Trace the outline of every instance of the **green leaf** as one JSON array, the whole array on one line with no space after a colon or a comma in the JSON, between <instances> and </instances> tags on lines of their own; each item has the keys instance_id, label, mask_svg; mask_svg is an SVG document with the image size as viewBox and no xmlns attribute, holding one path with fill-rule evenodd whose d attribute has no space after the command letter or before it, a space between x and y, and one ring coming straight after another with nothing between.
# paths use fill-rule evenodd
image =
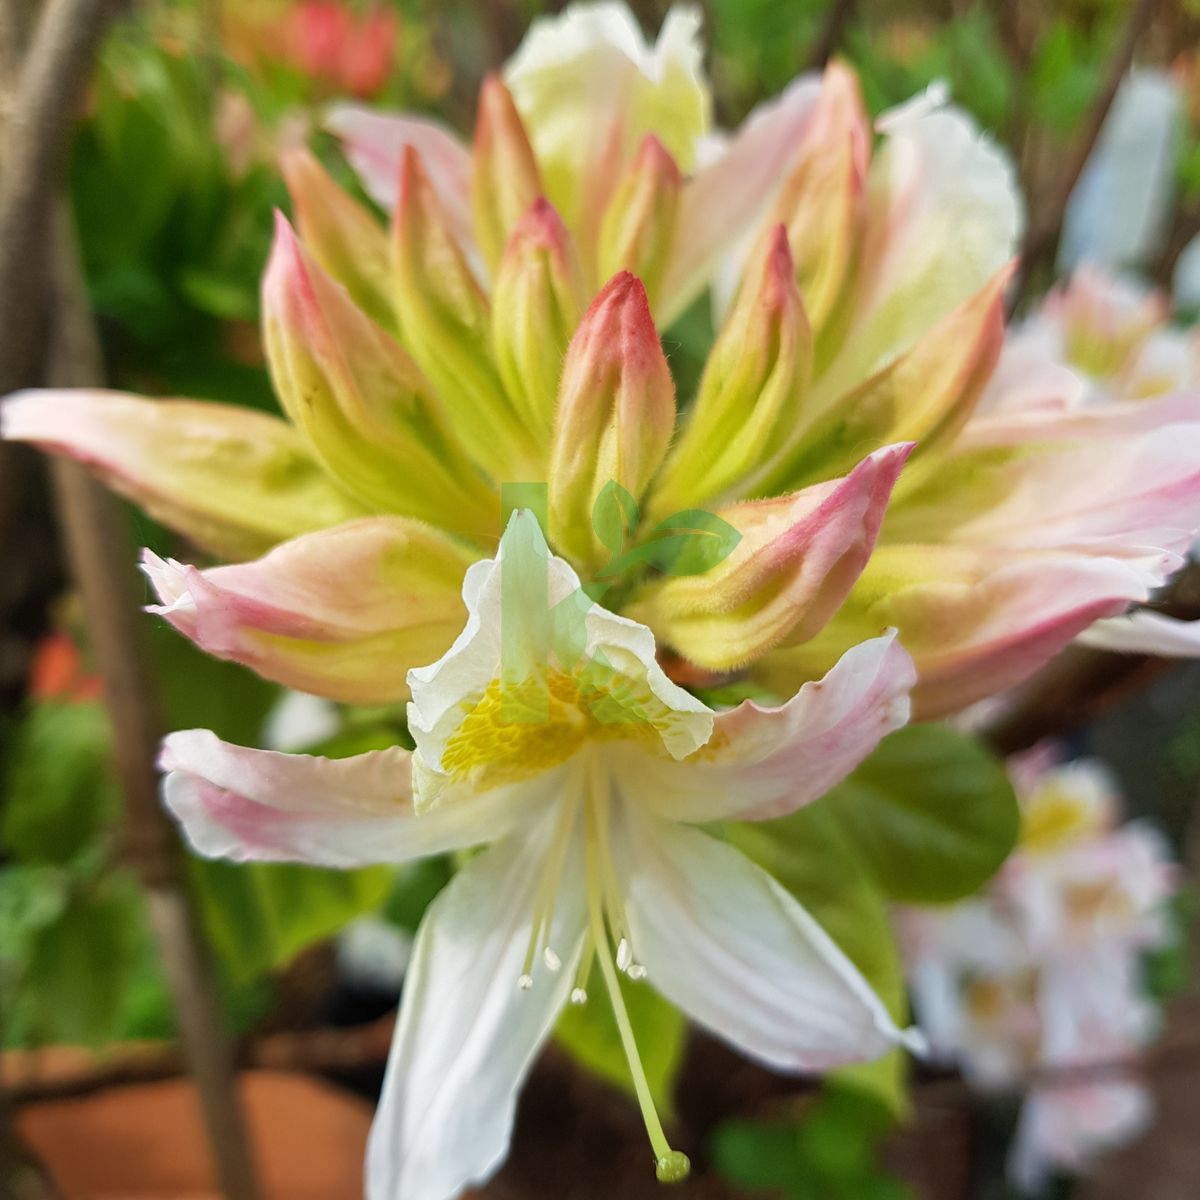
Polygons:
<instances>
[{"instance_id":1,"label":"green leaf","mask_svg":"<svg viewBox=\"0 0 1200 1200\"><path fill-rule=\"evenodd\" d=\"M450 861L445 855L417 860L400 868L382 911L384 919L414 935L427 908L453 876Z\"/></svg>"},{"instance_id":2,"label":"green leaf","mask_svg":"<svg viewBox=\"0 0 1200 1200\"><path fill-rule=\"evenodd\" d=\"M1200 908L1200 896L1193 888L1183 888L1166 902L1163 915L1168 934L1163 942L1152 949L1144 956L1143 968L1146 990L1149 996L1159 1003L1165 1003L1186 991L1192 978L1192 955L1190 951L1190 937L1191 927Z\"/></svg>"},{"instance_id":3,"label":"green leaf","mask_svg":"<svg viewBox=\"0 0 1200 1200\"><path fill-rule=\"evenodd\" d=\"M682 1056L685 1034L685 1022L678 1010L645 983L632 982L622 976L620 982L621 990L654 1102L664 1116L674 1111L673 1087ZM589 983L587 1002L582 1005L568 1005L560 1018L555 1037L575 1060L602 1079L634 1095L633 1084L607 991L597 969Z\"/></svg>"},{"instance_id":4,"label":"green leaf","mask_svg":"<svg viewBox=\"0 0 1200 1200\"><path fill-rule=\"evenodd\" d=\"M390 867L343 871L289 864L239 864L192 858L191 863L196 894L204 924L228 974L236 984L282 966L303 949L336 933L353 918L378 908L392 887L393 873Z\"/></svg>"},{"instance_id":5,"label":"green leaf","mask_svg":"<svg viewBox=\"0 0 1200 1200\"><path fill-rule=\"evenodd\" d=\"M163 686L168 725L174 729L201 728L212 729L222 739L246 745L257 745L265 718L281 693L278 687L261 679L247 668L209 656L161 620L155 619L150 631L150 642Z\"/></svg>"},{"instance_id":6,"label":"green leaf","mask_svg":"<svg viewBox=\"0 0 1200 1200\"><path fill-rule=\"evenodd\" d=\"M792 1117L762 1121L736 1120L719 1126L712 1139L711 1148L717 1172L741 1190L781 1192L794 1200L899 1200L909 1195L903 1184L878 1167L879 1146L893 1125L891 1116L876 1099L858 1094L839 1084L828 1084Z\"/></svg>"},{"instance_id":7,"label":"green leaf","mask_svg":"<svg viewBox=\"0 0 1200 1200\"><path fill-rule=\"evenodd\" d=\"M761 1190L791 1187L803 1174L804 1168L796 1119L765 1121L736 1120L727 1122L718 1127L713 1136L711 1146L714 1164L718 1173L739 1188Z\"/></svg>"},{"instance_id":8,"label":"green leaf","mask_svg":"<svg viewBox=\"0 0 1200 1200\"><path fill-rule=\"evenodd\" d=\"M147 934L140 894L130 878L122 874L109 874L71 896L57 917L37 930L31 940L5 1019L4 1038L10 1044L38 1045L50 1042L99 1046L114 1039L122 1031L131 980L138 967Z\"/></svg>"},{"instance_id":9,"label":"green leaf","mask_svg":"<svg viewBox=\"0 0 1200 1200\"><path fill-rule=\"evenodd\" d=\"M5 801L0 809L0 847L25 862L67 863L109 825L119 809L119 796L110 773L110 731L105 711L99 704L46 702L36 705L13 731L0 786Z\"/></svg>"},{"instance_id":10,"label":"green leaf","mask_svg":"<svg viewBox=\"0 0 1200 1200\"><path fill-rule=\"evenodd\" d=\"M847 839L826 800L776 821L728 827L729 840L778 880L801 903L857 967L883 1001L898 1024L905 1024L908 1015L901 966L883 897ZM853 1065L836 1072L836 1076L876 1099L897 1116L907 1111L904 1055L897 1049L873 1063Z\"/></svg>"},{"instance_id":11,"label":"green leaf","mask_svg":"<svg viewBox=\"0 0 1200 1200\"><path fill-rule=\"evenodd\" d=\"M20 972L34 942L41 932L55 922L65 910L69 900L69 876L66 871L54 866L13 864L0 867L0 987L7 986L9 980Z\"/></svg>"},{"instance_id":12,"label":"green leaf","mask_svg":"<svg viewBox=\"0 0 1200 1200\"><path fill-rule=\"evenodd\" d=\"M1015 846L1020 817L1013 789L1002 763L973 738L942 725L914 725L892 733L850 777L826 796L821 805L830 809L853 848L889 900L911 903L948 903L976 892L995 872Z\"/></svg>"}]
</instances>

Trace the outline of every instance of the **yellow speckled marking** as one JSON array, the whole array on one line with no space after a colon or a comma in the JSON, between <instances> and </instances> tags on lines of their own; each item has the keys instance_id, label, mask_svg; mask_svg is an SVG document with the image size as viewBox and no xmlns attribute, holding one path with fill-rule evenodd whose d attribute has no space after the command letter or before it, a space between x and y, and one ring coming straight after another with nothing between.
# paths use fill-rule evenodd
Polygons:
<instances>
[{"instance_id":1,"label":"yellow speckled marking","mask_svg":"<svg viewBox=\"0 0 1200 1200\"><path fill-rule=\"evenodd\" d=\"M552 669L543 677L530 677L521 681L493 680L480 698L465 702L463 723L448 740L442 756L442 770L458 778L486 773L492 785L536 774L566 761L589 740L658 740L658 732L676 718L674 712L655 697L646 685L614 670L591 663L579 674Z\"/></svg>"}]
</instances>

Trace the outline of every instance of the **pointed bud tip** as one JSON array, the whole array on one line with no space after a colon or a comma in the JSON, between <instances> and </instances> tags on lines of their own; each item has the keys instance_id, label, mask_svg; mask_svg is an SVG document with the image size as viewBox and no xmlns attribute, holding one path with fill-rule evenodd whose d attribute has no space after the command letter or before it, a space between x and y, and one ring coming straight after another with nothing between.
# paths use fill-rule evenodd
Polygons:
<instances>
[{"instance_id":1,"label":"pointed bud tip","mask_svg":"<svg viewBox=\"0 0 1200 1200\"><path fill-rule=\"evenodd\" d=\"M564 248L568 238L566 227L557 211L546 197L539 195L514 228L509 241L509 250L519 245L528 247L560 251Z\"/></svg>"},{"instance_id":2,"label":"pointed bud tip","mask_svg":"<svg viewBox=\"0 0 1200 1200\"><path fill-rule=\"evenodd\" d=\"M306 271L302 247L294 228L282 210L277 207L274 211L274 231L271 249L263 280L264 288L268 288L277 277L289 276L298 271L302 273Z\"/></svg>"},{"instance_id":3,"label":"pointed bud tip","mask_svg":"<svg viewBox=\"0 0 1200 1200\"><path fill-rule=\"evenodd\" d=\"M654 350L656 358L661 356L661 346L650 306L648 294L642 280L629 271L623 270L613 275L593 300L580 325L580 331L601 329L610 331L603 335L615 350L626 355L639 346Z\"/></svg>"},{"instance_id":4,"label":"pointed bud tip","mask_svg":"<svg viewBox=\"0 0 1200 1200\"><path fill-rule=\"evenodd\" d=\"M681 174L675 159L656 135L649 133L643 139L634 160L633 171L648 171L660 177L661 182L676 188L681 184Z\"/></svg>"},{"instance_id":5,"label":"pointed bud tip","mask_svg":"<svg viewBox=\"0 0 1200 1200\"><path fill-rule=\"evenodd\" d=\"M765 264L766 272L769 277L782 281L794 281L795 265L786 224L780 223L773 227L768 236L767 250Z\"/></svg>"},{"instance_id":6,"label":"pointed bud tip","mask_svg":"<svg viewBox=\"0 0 1200 1200\"><path fill-rule=\"evenodd\" d=\"M406 144L401 148L398 169L398 184L396 206L398 212L405 212L413 202L415 193L424 183L424 173L419 153L412 144Z\"/></svg>"},{"instance_id":7,"label":"pointed bud tip","mask_svg":"<svg viewBox=\"0 0 1200 1200\"><path fill-rule=\"evenodd\" d=\"M589 312L596 310L609 303L623 304L640 301L649 312L649 305L645 286L639 278L628 270L621 270L612 276L602 288L593 301Z\"/></svg>"}]
</instances>

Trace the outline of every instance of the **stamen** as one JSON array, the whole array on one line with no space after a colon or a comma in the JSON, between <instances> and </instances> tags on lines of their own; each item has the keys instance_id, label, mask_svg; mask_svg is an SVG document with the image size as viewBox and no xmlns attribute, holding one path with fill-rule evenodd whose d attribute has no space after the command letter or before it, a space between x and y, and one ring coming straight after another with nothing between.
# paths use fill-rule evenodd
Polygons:
<instances>
[{"instance_id":1,"label":"stamen","mask_svg":"<svg viewBox=\"0 0 1200 1200\"><path fill-rule=\"evenodd\" d=\"M553 973L561 968L561 960L549 945L542 945L549 937L570 835L576 818L577 802L573 798L562 801L561 812L546 856L544 873L538 888L529 940L518 985L523 991L532 986L533 967L539 948L542 948L543 961Z\"/></svg>"},{"instance_id":2,"label":"stamen","mask_svg":"<svg viewBox=\"0 0 1200 1200\"><path fill-rule=\"evenodd\" d=\"M623 972L627 972L632 964L632 950L626 937L621 937L616 950L616 967Z\"/></svg>"},{"instance_id":3,"label":"stamen","mask_svg":"<svg viewBox=\"0 0 1200 1200\"><path fill-rule=\"evenodd\" d=\"M668 1142L655 1106L623 997L609 939L611 931L605 928L606 899L602 863L597 861L604 845L599 829L607 821L606 796L597 788L594 774L591 795L587 810L587 847L586 862L590 941L607 989L646 1130L655 1156L657 1178L662 1182L671 1183L683 1181L689 1173L690 1163L686 1155L672 1149ZM623 938L617 952L619 958L632 954Z\"/></svg>"},{"instance_id":4,"label":"stamen","mask_svg":"<svg viewBox=\"0 0 1200 1200\"><path fill-rule=\"evenodd\" d=\"M589 931L585 936L585 942L579 965L576 973L572 997L579 993L585 998L577 1003L585 1003L587 994L587 986L589 982L595 953L594 941Z\"/></svg>"}]
</instances>

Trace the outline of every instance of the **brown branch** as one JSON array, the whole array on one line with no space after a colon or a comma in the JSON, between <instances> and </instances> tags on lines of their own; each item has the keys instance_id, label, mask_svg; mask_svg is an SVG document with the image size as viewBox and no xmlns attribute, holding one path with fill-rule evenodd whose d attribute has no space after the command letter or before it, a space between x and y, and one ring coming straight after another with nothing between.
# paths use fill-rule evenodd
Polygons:
<instances>
[{"instance_id":1,"label":"brown branch","mask_svg":"<svg viewBox=\"0 0 1200 1200\"><path fill-rule=\"evenodd\" d=\"M808 70L821 70L826 66L840 45L846 26L853 15L856 0L831 0L827 10L823 27L809 55Z\"/></svg>"},{"instance_id":2,"label":"brown branch","mask_svg":"<svg viewBox=\"0 0 1200 1200\"><path fill-rule=\"evenodd\" d=\"M259 1195L233 1080L231 1050L224 1032L214 977L189 901L176 835L158 802L155 760L161 723L140 612L133 551L123 510L77 466L56 462L53 474L73 570L84 599L113 731L117 767L125 795L129 853L146 887L149 911L175 1001L189 1067L197 1083L219 1179L227 1200L255 1200ZM73 123L91 63L111 17L120 7L116 0L48 0L21 64L0 152L0 393L39 382L43 368L54 385L90 386L103 382L100 354L65 205L59 201L60 181ZM13 29L22 10L9 0L3 25L5 58L13 62Z\"/></svg>"},{"instance_id":3,"label":"brown branch","mask_svg":"<svg viewBox=\"0 0 1200 1200\"><path fill-rule=\"evenodd\" d=\"M43 1166L24 1141L16 1127L13 1111L0 1096L0 1200L64 1200Z\"/></svg>"},{"instance_id":4,"label":"brown branch","mask_svg":"<svg viewBox=\"0 0 1200 1200\"><path fill-rule=\"evenodd\" d=\"M1101 651L1082 646L1071 646L1016 691L1012 703L980 732L982 737L995 752L1005 757L1026 749L1045 738L1060 737L1086 725L1130 695L1145 687L1172 665L1175 660Z\"/></svg>"},{"instance_id":5,"label":"brown branch","mask_svg":"<svg viewBox=\"0 0 1200 1200\"><path fill-rule=\"evenodd\" d=\"M8 1095L21 1102L87 1094L113 1086L143 1083L178 1077L185 1072L185 1062L179 1047L173 1042L147 1041L117 1045L100 1055L84 1049L55 1047L44 1050L13 1050L0 1054L0 1073L6 1079ZM238 1067L306 1073L345 1073L382 1066L388 1056L395 1018L394 1012L364 1026L274 1033L243 1044L237 1054Z\"/></svg>"},{"instance_id":6,"label":"brown branch","mask_svg":"<svg viewBox=\"0 0 1200 1200\"><path fill-rule=\"evenodd\" d=\"M190 901L176 832L160 803L156 758L162 723L145 628L134 550L124 509L78 465L63 459L53 462L53 476L71 563L83 599L112 729L116 764L125 799L125 853L145 887L149 913L172 993L190 1073L196 1081L218 1176L226 1200L255 1200L259 1193L234 1080L232 1050L224 1028L213 968ZM51 329L50 382L57 386L90 386L101 382L99 351L64 207L55 240L55 319Z\"/></svg>"},{"instance_id":7,"label":"brown branch","mask_svg":"<svg viewBox=\"0 0 1200 1200\"><path fill-rule=\"evenodd\" d=\"M1036 219L1031 220L1021 251L1019 272L1010 293L1010 313L1023 300L1037 271L1052 259L1057 247L1068 202L1094 147L1123 80L1132 62L1137 45L1152 17L1159 0L1137 0L1130 10L1120 40L1108 67L1103 84L1086 118L1079 136L1066 157L1064 170L1059 177L1055 191Z\"/></svg>"},{"instance_id":8,"label":"brown branch","mask_svg":"<svg viewBox=\"0 0 1200 1200\"><path fill-rule=\"evenodd\" d=\"M13 92L0 155L0 379L0 394L28 384L40 372L47 316L49 249L53 206L48 198L56 195L72 128L92 61L108 23L118 8L118 0L48 0L38 19ZM10 1L5 7L5 29L21 22L24 6Z\"/></svg>"}]
</instances>

